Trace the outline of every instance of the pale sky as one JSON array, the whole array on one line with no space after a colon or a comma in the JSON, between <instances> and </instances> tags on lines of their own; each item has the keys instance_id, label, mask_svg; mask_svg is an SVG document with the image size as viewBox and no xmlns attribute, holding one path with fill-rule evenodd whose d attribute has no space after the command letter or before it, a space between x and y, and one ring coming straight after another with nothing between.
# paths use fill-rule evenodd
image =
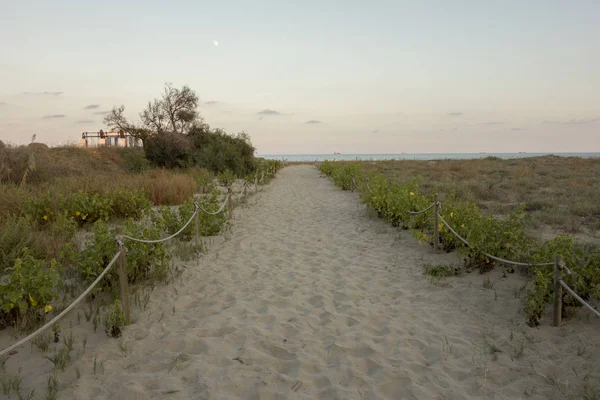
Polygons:
<instances>
[{"instance_id":1,"label":"pale sky","mask_svg":"<svg viewBox=\"0 0 600 400\"><path fill-rule=\"evenodd\" d=\"M39 141L51 144L77 142L82 132L103 129L102 114L116 105L125 104L127 115L135 120L147 101L159 96L165 82L192 87L202 100L201 114L212 127L250 134L259 154L446 152L539 152L600 151L600 0L554 0L322 1L170 1L0 0L0 140L13 143L27 143L35 132Z\"/></svg>"}]
</instances>

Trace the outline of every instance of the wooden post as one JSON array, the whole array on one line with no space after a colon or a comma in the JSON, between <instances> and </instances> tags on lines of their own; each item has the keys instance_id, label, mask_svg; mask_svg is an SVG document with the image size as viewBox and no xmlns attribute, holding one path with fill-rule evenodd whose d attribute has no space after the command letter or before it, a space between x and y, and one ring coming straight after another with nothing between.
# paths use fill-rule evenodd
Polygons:
<instances>
[{"instance_id":1,"label":"wooden post","mask_svg":"<svg viewBox=\"0 0 600 400\"><path fill-rule=\"evenodd\" d=\"M228 211L228 218L231 219L232 219L233 215L233 201L231 185L228 189L228 205L227 203Z\"/></svg>"},{"instance_id":2,"label":"wooden post","mask_svg":"<svg viewBox=\"0 0 600 400\"><path fill-rule=\"evenodd\" d=\"M562 273L560 265L563 261L562 256L556 254L554 269L554 311L553 326L558 327L561 325L562 313L562 287L560 281L562 278Z\"/></svg>"},{"instance_id":3,"label":"wooden post","mask_svg":"<svg viewBox=\"0 0 600 400\"><path fill-rule=\"evenodd\" d=\"M264 175L264 170L262 170L261 177L261 184L265 185L264 184L264 177L265 173Z\"/></svg>"},{"instance_id":4,"label":"wooden post","mask_svg":"<svg viewBox=\"0 0 600 400\"><path fill-rule=\"evenodd\" d=\"M257 186L258 178L258 174L256 171L254 182L254 193L257 193L258 190Z\"/></svg>"},{"instance_id":5,"label":"wooden post","mask_svg":"<svg viewBox=\"0 0 600 400\"><path fill-rule=\"evenodd\" d=\"M433 239L433 245L434 253L437 253L439 248L439 226L438 228L439 220L438 216L439 210L438 195L436 194L434 198L434 205L433 209L434 213Z\"/></svg>"},{"instance_id":6,"label":"wooden post","mask_svg":"<svg viewBox=\"0 0 600 400\"><path fill-rule=\"evenodd\" d=\"M354 183L355 181L354 174L352 174L351 177L352 180L350 185L351 187L351 192L354 192Z\"/></svg>"},{"instance_id":7,"label":"wooden post","mask_svg":"<svg viewBox=\"0 0 600 400\"><path fill-rule=\"evenodd\" d=\"M195 215L195 246L197 250L199 247L199 210L196 204Z\"/></svg>"},{"instance_id":8,"label":"wooden post","mask_svg":"<svg viewBox=\"0 0 600 400\"><path fill-rule=\"evenodd\" d=\"M122 306L125 318L125 324L129 324L131 322L130 299L129 294L128 283L127 268L126 251L123 243L122 228L118 227L117 230L119 250L120 251L118 271L119 278L120 284L120 290Z\"/></svg>"}]
</instances>

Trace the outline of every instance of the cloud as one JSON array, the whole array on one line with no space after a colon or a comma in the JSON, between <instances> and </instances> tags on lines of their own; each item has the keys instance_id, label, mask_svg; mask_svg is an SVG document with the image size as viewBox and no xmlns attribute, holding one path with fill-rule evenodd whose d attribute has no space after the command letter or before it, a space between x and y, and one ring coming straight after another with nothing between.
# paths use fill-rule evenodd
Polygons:
<instances>
[{"instance_id":1,"label":"cloud","mask_svg":"<svg viewBox=\"0 0 600 400\"><path fill-rule=\"evenodd\" d=\"M372 130L372 133L379 133L379 130L375 129L376 130Z\"/></svg>"},{"instance_id":2,"label":"cloud","mask_svg":"<svg viewBox=\"0 0 600 400\"><path fill-rule=\"evenodd\" d=\"M307 124L321 124L322 122L318 120L310 120L305 123Z\"/></svg>"},{"instance_id":3,"label":"cloud","mask_svg":"<svg viewBox=\"0 0 600 400\"><path fill-rule=\"evenodd\" d=\"M269 109L265 109L257 113L259 115L280 115L280 112L273 110Z\"/></svg>"},{"instance_id":4,"label":"cloud","mask_svg":"<svg viewBox=\"0 0 600 400\"><path fill-rule=\"evenodd\" d=\"M64 118L67 116L63 114L56 114L54 115L47 115L42 117L42 119L53 119Z\"/></svg>"},{"instance_id":5,"label":"cloud","mask_svg":"<svg viewBox=\"0 0 600 400\"><path fill-rule=\"evenodd\" d=\"M520 128L512 128L511 131L516 132L516 131L520 131L522 129Z\"/></svg>"},{"instance_id":6,"label":"cloud","mask_svg":"<svg viewBox=\"0 0 600 400\"><path fill-rule=\"evenodd\" d=\"M490 121L486 122L480 124L487 125L499 125L503 124L503 122L493 121Z\"/></svg>"},{"instance_id":7,"label":"cloud","mask_svg":"<svg viewBox=\"0 0 600 400\"><path fill-rule=\"evenodd\" d=\"M6 105L8 104L4 102L0 102L0 106Z\"/></svg>"},{"instance_id":8,"label":"cloud","mask_svg":"<svg viewBox=\"0 0 600 400\"><path fill-rule=\"evenodd\" d=\"M63 94L63 92L50 92L46 91L44 92L23 92L24 95L42 95L53 96L57 96Z\"/></svg>"},{"instance_id":9,"label":"cloud","mask_svg":"<svg viewBox=\"0 0 600 400\"><path fill-rule=\"evenodd\" d=\"M110 113L110 110L105 110L107 111L101 111L95 112L92 114L99 115L106 115Z\"/></svg>"},{"instance_id":10,"label":"cloud","mask_svg":"<svg viewBox=\"0 0 600 400\"><path fill-rule=\"evenodd\" d=\"M452 112L447 114L449 116L461 116L464 114L461 112Z\"/></svg>"},{"instance_id":11,"label":"cloud","mask_svg":"<svg viewBox=\"0 0 600 400\"><path fill-rule=\"evenodd\" d=\"M86 106L83 108L87 110L92 109L96 109L100 107L100 105L98 104L91 104Z\"/></svg>"},{"instance_id":12,"label":"cloud","mask_svg":"<svg viewBox=\"0 0 600 400\"><path fill-rule=\"evenodd\" d=\"M545 120L541 123L548 124L571 125L575 125L588 124L598 122L600 122L600 117L595 117L597 118L579 119L572 119L570 120L558 121Z\"/></svg>"},{"instance_id":13,"label":"cloud","mask_svg":"<svg viewBox=\"0 0 600 400\"><path fill-rule=\"evenodd\" d=\"M204 102L204 104L209 105L219 104L218 103L218 101L210 100L212 101L208 101Z\"/></svg>"},{"instance_id":14,"label":"cloud","mask_svg":"<svg viewBox=\"0 0 600 400\"><path fill-rule=\"evenodd\" d=\"M77 124L90 124L95 122L92 120L80 120L75 123Z\"/></svg>"}]
</instances>

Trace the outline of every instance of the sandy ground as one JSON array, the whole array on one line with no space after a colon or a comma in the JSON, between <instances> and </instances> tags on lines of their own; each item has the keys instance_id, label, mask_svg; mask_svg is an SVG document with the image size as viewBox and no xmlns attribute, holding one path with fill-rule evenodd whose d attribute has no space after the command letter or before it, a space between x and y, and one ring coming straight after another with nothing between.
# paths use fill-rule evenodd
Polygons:
<instances>
[{"instance_id":1,"label":"sandy ground","mask_svg":"<svg viewBox=\"0 0 600 400\"><path fill-rule=\"evenodd\" d=\"M518 274L503 275L501 267L483 276L476 273L435 282L422 275L424 264L460 263L457 254L434 254L409 235L373 217L360 203L356 193L342 192L312 166L286 167L264 191L236 210L232 231L197 261L191 262L176 282L153 289L147 309L134 309L134 323L127 327L121 339L107 339L101 328L94 334L89 321L76 321L74 315L61 326L72 326L77 338L73 360L59 376L62 399L514 399L581 398L585 382L600 391L600 321L582 310L560 328L550 327L550 308L539 328L527 328L522 312L524 294L519 292L526 279ZM24 385L42 396L51 364L38 350L27 347L7 361L6 371L21 369ZM482 287L486 277L495 285L491 290ZM85 352L80 342L83 335L89 339Z\"/></svg>"}]
</instances>

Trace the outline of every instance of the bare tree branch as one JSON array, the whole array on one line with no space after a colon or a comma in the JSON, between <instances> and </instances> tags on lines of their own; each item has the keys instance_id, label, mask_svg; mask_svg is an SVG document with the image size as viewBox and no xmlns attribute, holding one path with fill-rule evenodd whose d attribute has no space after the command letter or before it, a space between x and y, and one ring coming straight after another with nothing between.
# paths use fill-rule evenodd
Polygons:
<instances>
[{"instance_id":1,"label":"bare tree branch","mask_svg":"<svg viewBox=\"0 0 600 400\"><path fill-rule=\"evenodd\" d=\"M122 104L119 108L115 106L109 114L105 116L104 120L106 124L110 129L127 132L133 137L144 140L149 136L150 132L162 133L172 131L170 132L181 134L187 134L195 126L202 126L203 122L197 109L199 101L197 94L187 86L184 86L180 89L173 87L171 83L166 83L162 97L149 102L145 109L140 114L140 125L129 122L124 115L125 108Z\"/></svg>"},{"instance_id":2,"label":"bare tree branch","mask_svg":"<svg viewBox=\"0 0 600 400\"><path fill-rule=\"evenodd\" d=\"M141 139L143 141L147 138L149 134L149 130L144 128L128 122L126 118L123 114L125 109L124 105L117 107L115 106L104 118L104 123L112 130L117 131L121 131L125 132L129 134L133 137L137 139Z\"/></svg>"}]
</instances>

